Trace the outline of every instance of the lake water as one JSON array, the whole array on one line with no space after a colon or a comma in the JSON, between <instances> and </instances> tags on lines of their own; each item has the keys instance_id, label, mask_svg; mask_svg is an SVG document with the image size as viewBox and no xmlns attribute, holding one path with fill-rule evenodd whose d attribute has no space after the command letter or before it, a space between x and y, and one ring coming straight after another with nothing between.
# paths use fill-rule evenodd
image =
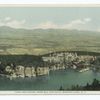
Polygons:
<instances>
[{"instance_id":1,"label":"lake water","mask_svg":"<svg viewBox=\"0 0 100 100\"><path fill-rule=\"evenodd\" d=\"M6 78L0 77L0 90L59 90L60 86L63 86L65 88L71 88L72 85L78 85L76 84L83 86L87 84L88 83L86 82L91 83L95 77L96 79L100 80L100 73L96 73L91 70L85 72L79 73L81 72L77 72L73 70L58 70L60 71L55 71L49 72L51 73L47 76L43 76L34 78L23 78L25 79L21 78L12 80L10 80Z\"/></svg>"}]
</instances>

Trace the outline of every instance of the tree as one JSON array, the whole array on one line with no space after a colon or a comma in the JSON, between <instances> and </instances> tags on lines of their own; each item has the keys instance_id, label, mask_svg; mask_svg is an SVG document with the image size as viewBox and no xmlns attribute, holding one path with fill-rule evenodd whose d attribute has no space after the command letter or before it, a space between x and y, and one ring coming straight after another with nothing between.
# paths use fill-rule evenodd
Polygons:
<instances>
[{"instance_id":1,"label":"tree","mask_svg":"<svg viewBox=\"0 0 100 100\"><path fill-rule=\"evenodd\" d=\"M59 90L62 90L60 91L64 90L62 86L61 85Z\"/></svg>"}]
</instances>

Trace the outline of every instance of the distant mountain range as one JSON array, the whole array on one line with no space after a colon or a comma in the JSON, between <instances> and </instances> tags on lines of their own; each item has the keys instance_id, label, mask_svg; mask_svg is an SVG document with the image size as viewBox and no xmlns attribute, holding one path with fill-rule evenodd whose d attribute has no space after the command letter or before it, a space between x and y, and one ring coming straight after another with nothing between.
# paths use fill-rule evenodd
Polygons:
<instances>
[{"instance_id":1,"label":"distant mountain range","mask_svg":"<svg viewBox=\"0 0 100 100\"><path fill-rule=\"evenodd\" d=\"M84 31L75 30L57 29L35 29L31 30L25 29L16 29L4 26L0 27L0 53L3 54L37 54L42 54L47 53L51 51L71 50L87 51L100 52L100 32Z\"/></svg>"}]
</instances>

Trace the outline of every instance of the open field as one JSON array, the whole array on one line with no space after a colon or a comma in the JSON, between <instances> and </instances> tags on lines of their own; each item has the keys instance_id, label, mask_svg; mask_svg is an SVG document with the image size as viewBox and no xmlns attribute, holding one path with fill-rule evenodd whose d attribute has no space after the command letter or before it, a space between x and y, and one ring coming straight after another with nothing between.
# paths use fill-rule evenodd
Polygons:
<instances>
[{"instance_id":1,"label":"open field","mask_svg":"<svg viewBox=\"0 0 100 100\"><path fill-rule=\"evenodd\" d=\"M15 29L8 27L0 27L0 54L26 54L39 55L55 51L74 51L85 51L96 52L100 52L100 33L98 32L82 31L74 30L56 29L39 29L31 30L19 29Z\"/></svg>"}]
</instances>

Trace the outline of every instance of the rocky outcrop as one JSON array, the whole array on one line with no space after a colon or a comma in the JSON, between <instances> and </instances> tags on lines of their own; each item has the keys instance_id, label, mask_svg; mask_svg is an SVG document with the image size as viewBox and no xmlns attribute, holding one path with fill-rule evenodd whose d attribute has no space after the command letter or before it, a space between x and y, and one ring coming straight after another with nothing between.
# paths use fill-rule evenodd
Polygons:
<instances>
[{"instance_id":1,"label":"rocky outcrop","mask_svg":"<svg viewBox=\"0 0 100 100\"><path fill-rule=\"evenodd\" d=\"M32 75L32 71L30 67L26 67L25 70L25 77L31 77Z\"/></svg>"},{"instance_id":2,"label":"rocky outcrop","mask_svg":"<svg viewBox=\"0 0 100 100\"><path fill-rule=\"evenodd\" d=\"M32 77L35 77L36 75L35 67L32 67L31 70Z\"/></svg>"},{"instance_id":3,"label":"rocky outcrop","mask_svg":"<svg viewBox=\"0 0 100 100\"><path fill-rule=\"evenodd\" d=\"M24 77L25 75L24 70L24 66L17 66L15 70L15 72L16 76L20 77Z\"/></svg>"},{"instance_id":4,"label":"rocky outcrop","mask_svg":"<svg viewBox=\"0 0 100 100\"><path fill-rule=\"evenodd\" d=\"M48 75L49 73L49 67L37 67L36 70L37 76L42 75Z\"/></svg>"},{"instance_id":5,"label":"rocky outcrop","mask_svg":"<svg viewBox=\"0 0 100 100\"><path fill-rule=\"evenodd\" d=\"M25 70L25 77L35 77L36 76L36 72L34 67L26 67Z\"/></svg>"},{"instance_id":6,"label":"rocky outcrop","mask_svg":"<svg viewBox=\"0 0 100 100\"><path fill-rule=\"evenodd\" d=\"M14 71L11 67L12 66L7 66L5 69L6 72L10 74L9 75L13 78L18 77L24 77L22 78L27 77L34 77L42 75L48 75L50 70L49 71L49 67L35 67L37 68L33 67L26 67L19 65L18 67L17 65Z\"/></svg>"}]
</instances>

